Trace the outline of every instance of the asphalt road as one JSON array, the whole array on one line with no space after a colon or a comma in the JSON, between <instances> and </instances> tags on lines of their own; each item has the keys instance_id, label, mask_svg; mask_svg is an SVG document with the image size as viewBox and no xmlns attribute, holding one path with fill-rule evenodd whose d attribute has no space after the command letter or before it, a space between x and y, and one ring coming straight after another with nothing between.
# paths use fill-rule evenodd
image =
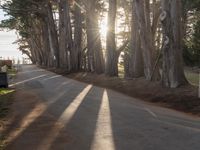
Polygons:
<instances>
[{"instance_id":1,"label":"asphalt road","mask_svg":"<svg viewBox=\"0 0 200 150\"><path fill-rule=\"evenodd\" d=\"M18 75L14 83L10 85L20 91L28 91L30 90L41 99L42 109L38 110L38 114L24 126L19 128L18 132L12 140L8 149L41 150L45 150L49 149L56 150L200 150L200 119L192 116L168 109L155 106L119 93L114 91L105 89L73 80L36 67L32 65L28 65L26 66L22 66L22 70ZM60 126L44 126L40 121L45 122L46 116L48 116L43 114L47 114L53 118L54 118L51 124ZM41 128L48 131L43 133L40 131L37 132L37 128ZM26 99L28 102L30 99Z\"/></svg>"}]
</instances>

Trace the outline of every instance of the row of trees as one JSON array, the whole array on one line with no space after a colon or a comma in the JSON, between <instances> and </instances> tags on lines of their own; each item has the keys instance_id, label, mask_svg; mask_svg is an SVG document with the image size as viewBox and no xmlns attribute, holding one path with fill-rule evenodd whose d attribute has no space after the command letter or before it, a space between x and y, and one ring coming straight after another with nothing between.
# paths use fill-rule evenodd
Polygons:
<instances>
[{"instance_id":1,"label":"row of trees","mask_svg":"<svg viewBox=\"0 0 200 150\"><path fill-rule=\"evenodd\" d=\"M119 58L123 57L124 65L125 77L130 78L135 78L144 77L148 80L161 80L164 87L176 87L187 83L184 75L182 54L184 33L187 31L187 15L191 10L184 7L187 0L117 0L57 0L11 0L1 6L11 18L2 22L1 26L16 30L19 34L18 44L21 51L29 56L32 62L47 67L56 67L71 72L76 72L82 70L99 74L104 73L109 76L118 76L118 68ZM104 51L102 45L102 40L100 32L100 19L105 12L107 16L107 26L106 47ZM122 44L118 47L118 34L116 34L116 18L121 15L124 19L124 23L121 26L121 38Z\"/></svg>"}]
</instances>

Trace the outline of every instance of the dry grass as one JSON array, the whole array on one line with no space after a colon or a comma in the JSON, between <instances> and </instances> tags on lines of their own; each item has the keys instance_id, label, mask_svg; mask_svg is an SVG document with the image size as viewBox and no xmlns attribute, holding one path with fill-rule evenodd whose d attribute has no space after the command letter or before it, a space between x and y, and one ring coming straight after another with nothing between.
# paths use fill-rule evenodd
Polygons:
<instances>
[{"instance_id":1,"label":"dry grass","mask_svg":"<svg viewBox=\"0 0 200 150\"><path fill-rule=\"evenodd\" d=\"M10 105L11 105L13 100L13 96L14 90L12 89L0 89L0 128L3 128L4 127L3 123L4 124L3 120L8 114L10 109ZM0 150L4 150L5 148L5 144L4 137L2 137L1 133L0 135Z\"/></svg>"}]
</instances>

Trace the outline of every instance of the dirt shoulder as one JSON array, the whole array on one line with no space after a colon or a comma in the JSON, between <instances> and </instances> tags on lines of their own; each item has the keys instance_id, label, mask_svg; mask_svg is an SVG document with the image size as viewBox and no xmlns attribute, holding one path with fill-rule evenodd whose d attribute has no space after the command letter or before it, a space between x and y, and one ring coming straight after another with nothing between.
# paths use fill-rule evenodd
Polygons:
<instances>
[{"instance_id":1,"label":"dirt shoulder","mask_svg":"<svg viewBox=\"0 0 200 150\"><path fill-rule=\"evenodd\" d=\"M154 103L161 106L174 109L180 111L195 115L200 116L200 98L198 98L198 87L197 87L190 85L185 86L175 89L163 88L160 84L159 82L154 82L146 81L146 80L142 78L138 79L126 79L115 77L107 77L104 75L99 75L88 73L83 72L81 73L75 73L67 75L65 76L79 81L80 81L98 86L105 88L111 89L142 100L149 102Z\"/></svg>"},{"instance_id":2,"label":"dirt shoulder","mask_svg":"<svg viewBox=\"0 0 200 150\"><path fill-rule=\"evenodd\" d=\"M0 131L1 135L0 142L0 150L5 150L8 143L8 139L11 137L15 137L18 130L20 131L20 126L18 126L20 121L24 118L25 114L26 116L27 114L37 102L35 99L35 96L28 92L16 91L13 93L12 92L12 96L8 95L1 95L2 97L0 98L4 97L4 100L9 101L9 102L12 101L12 105L6 105L7 107L6 115L3 115L5 116L1 118L1 126ZM28 99L30 101L25 101ZM22 124L21 126L23 126Z\"/></svg>"},{"instance_id":3,"label":"dirt shoulder","mask_svg":"<svg viewBox=\"0 0 200 150\"><path fill-rule=\"evenodd\" d=\"M5 140L3 135L2 134L2 133L5 128L6 124L8 121L8 117L10 114L10 112L12 105L14 97L14 93L15 93L13 89L0 89L0 150L3 150L5 147Z\"/></svg>"},{"instance_id":4,"label":"dirt shoulder","mask_svg":"<svg viewBox=\"0 0 200 150\"><path fill-rule=\"evenodd\" d=\"M10 109L9 115L5 118L4 122L4 126L1 130L1 135L2 139L0 141L0 149L5 150L3 149L10 150L35 149L39 146L38 143L41 143L41 139L45 137L43 136L48 134L50 130L55 131L57 131L63 128L63 126L61 123L57 122L57 118L53 117L52 115L48 113L47 109L47 105L43 103L43 100L36 94L34 90L21 90L17 89L14 95L14 101ZM68 140L68 134L64 131L59 137L60 142L56 143L56 146L62 146L66 143L62 142ZM46 149L42 147L44 146L49 146L47 145L52 143L48 141L48 135L47 138L46 144L42 145L40 149ZM26 143L28 144L23 144Z\"/></svg>"},{"instance_id":5,"label":"dirt shoulder","mask_svg":"<svg viewBox=\"0 0 200 150\"><path fill-rule=\"evenodd\" d=\"M104 75L99 75L91 73L84 72L72 73L68 74L68 73L62 70L56 69L48 69L48 70L67 77L72 79L87 83L97 86L114 90L116 91L141 100L164 107L170 108L179 111L187 113L192 115L199 116L200 116L200 98L198 98L198 87L193 85L188 85L177 88L172 89L168 88L163 88L160 83L161 82L154 82L148 81L143 78L135 79L126 79L118 77L108 77ZM47 68L42 68L45 69Z\"/></svg>"}]
</instances>

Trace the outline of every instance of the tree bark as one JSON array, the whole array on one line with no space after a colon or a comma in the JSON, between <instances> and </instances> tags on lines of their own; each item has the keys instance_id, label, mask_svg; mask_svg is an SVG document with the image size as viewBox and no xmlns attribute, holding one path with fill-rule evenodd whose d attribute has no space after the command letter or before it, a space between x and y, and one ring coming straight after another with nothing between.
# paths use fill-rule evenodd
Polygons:
<instances>
[{"instance_id":1,"label":"tree bark","mask_svg":"<svg viewBox=\"0 0 200 150\"><path fill-rule=\"evenodd\" d=\"M132 9L132 13L131 30L131 40L130 44L131 52L130 57L131 62L130 69L130 77L132 78L136 78L140 77L144 75L144 65L142 55L141 43L140 38L138 23L135 21L139 20L137 18L136 11L134 5L135 7L135 0L131 3L133 4Z\"/></svg>"},{"instance_id":2,"label":"tree bark","mask_svg":"<svg viewBox=\"0 0 200 150\"><path fill-rule=\"evenodd\" d=\"M67 37L69 33L68 32L68 24L67 26L69 19L68 21L67 14L68 13L67 6L67 1L63 0L60 0L58 6L59 4L59 42L60 54L59 52L60 58L60 68L64 69L69 70L68 57L68 50L69 52L67 45L68 47L67 42Z\"/></svg>"},{"instance_id":3,"label":"tree bark","mask_svg":"<svg viewBox=\"0 0 200 150\"><path fill-rule=\"evenodd\" d=\"M43 48L42 46L43 50L44 48L45 58L46 56L45 64L47 67L51 67L51 63L53 59L53 56L50 50L50 46L49 43L50 45L49 41L48 30L47 25L48 27L48 23L43 20L39 21L41 22L41 27L42 25L41 30L42 34L41 36L43 45L42 43Z\"/></svg>"},{"instance_id":4,"label":"tree bark","mask_svg":"<svg viewBox=\"0 0 200 150\"><path fill-rule=\"evenodd\" d=\"M108 19L108 25L107 23L108 28L106 40L106 69L105 71L106 75L111 76L118 76L118 60L116 48L115 29L116 13L117 5L117 1L115 0L109 0L109 4Z\"/></svg>"},{"instance_id":5,"label":"tree bark","mask_svg":"<svg viewBox=\"0 0 200 150\"><path fill-rule=\"evenodd\" d=\"M98 15L95 9L96 9L96 5L95 7L97 1L95 0L88 0L87 3L88 1L86 8L86 25L87 39L88 57L88 67L89 71L98 73L99 74L104 73L104 62L102 49L100 35L99 30L98 19Z\"/></svg>"},{"instance_id":6,"label":"tree bark","mask_svg":"<svg viewBox=\"0 0 200 150\"><path fill-rule=\"evenodd\" d=\"M53 16L52 7L50 3L49 2L46 6L47 11L47 15L46 20L48 24L47 28L48 28L49 37L50 47L51 50L54 55L55 67L59 68L60 64L59 55L59 47L58 36L54 20Z\"/></svg>"},{"instance_id":7,"label":"tree bark","mask_svg":"<svg viewBox=\"0 0 200 150\"><path fill-rule=\"evenodd\" d=\"M164 39L163 54L163 65L162 78L162 82L163 86L173 88L175 88L179 86L187 83L184 73L183 67L182 48L182 37L183 39L181 32L181 15L180 11L181 5L181 1L179 0L162 0L162 14L161 18L163 30Z\"/></svg>"},{"instance_id":8,"label":"tree bark","mask_svg":"<svg viewBox=\"0 0 200 150\"><path fill-rule=\"evenodd\" d=\"M145 13L144 0L136 0L135 5L136 12L138 25L139 27L141 42L142 51L144 63L144 71L145 77L147 80L151 80L151 78L153 67L152 54L153 50L152 41L150 37L151 36L149 32L150 29L148 28L149 26L149 21L146 20L147 15L145 15Z\"/></svg>"},{"instance_id":9,"label":"tree bark","mask_svg":"<svg viewBox=\"0 0 200 150\"><path fill-rule=\"evenodd\" d=\"M73 71L77 71L81 69L81 65L82 49L82 30L83 26L82 23L83 17L81 11L81 10L76 4L75 8L74 17L74 40L73 47L75 56L74 59ZM79 0L75 1L79 4L82 2Z\"/></svg>"}]
</instances>

